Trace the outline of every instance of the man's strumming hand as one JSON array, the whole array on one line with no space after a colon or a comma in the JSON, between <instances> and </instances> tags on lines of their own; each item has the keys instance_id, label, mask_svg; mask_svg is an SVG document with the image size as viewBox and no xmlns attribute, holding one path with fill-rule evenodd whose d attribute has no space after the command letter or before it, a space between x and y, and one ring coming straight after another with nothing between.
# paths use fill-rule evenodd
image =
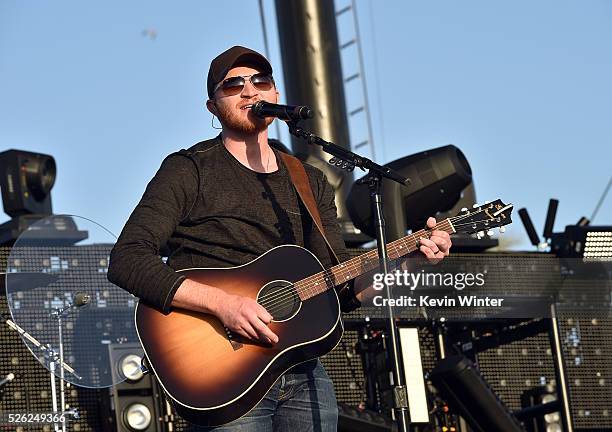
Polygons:
<instances>
[{"instance_id":1,"label":"man's strumming hand","mask_svg":"<svg viewBox=\"0 0 612 432\"><path fill-rule=\"evenodd\" d=\"M278 342L278 336L272 332L268 325L272 320L272 315L262 306L254 300L250 298L237 295L226 294L224 300L215 306L215 314L229 330L249 339L262 341L261 342L274 344Z\"/></svg>"},{"instance_id":2,"label":"man's strumming hand","mask_svg":"<svg viewBox=\"0 0 612 432\"><path fill-rule=\"evenodd\" d=\"M227 329L248 339L273 344L278 343L278 336L268 327L273 317L267 310L253 299L238 295L229 294L221 289L186 278L179 287L173 299L172 306L215 315Z\"/></svg>"}]
</instances>

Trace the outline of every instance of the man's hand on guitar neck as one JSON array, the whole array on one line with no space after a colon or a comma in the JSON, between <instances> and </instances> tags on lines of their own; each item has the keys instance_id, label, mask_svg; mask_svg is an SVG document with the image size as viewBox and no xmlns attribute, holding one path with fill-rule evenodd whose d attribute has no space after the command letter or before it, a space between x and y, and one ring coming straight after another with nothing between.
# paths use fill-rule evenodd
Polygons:
<instances>
[{"instance_id":1,"label":"man's hand on guitar neck","mask_svg":"<svg viewBox=\"0 0 612 432\"><path fill-rule=\"evenodd\" d=\"M185 279L179 287L173 299L172 306L211 314L216 316L229 330L246 338L266 343L274 344L278 342L278 337L268 326L273 317L264 307L251 298L229 294L218 288L200 283L190 279Z\"/></svg>"},{"instance_id":2,"label":"man's hand on guitar neck","mask_svg":"<svg viewBox=\"0 0 612 432\"><path fill-rule=\"evenodd\" d=\"M427 257L430 262L435 263L448 255L452 244L450 236L447 232L439 230L433 230L429 239L422 238L418 241L420 245L419 250ZM426 223L427 228L432 229L436 226L437 223L435 218L429 217Z\"/></svg>"},{"instance_id":3,"label":"man's hand on guitar neck","mask_svg":"<svg viewBox=\"0 0 612 432\"><path fill-rule=\"evenodd\" d=\"M430 263L435 264L445 257L449 255L452 242L448 233L440 230L432 230L429 239L423 238L419 239L419 250L427 259ZM378 293L372 288L373 274L381 270L377 269L356 277L354 291L358 300L362 303L371 299ZM432 229L436 226L437 222L435 218L429 217L426 223L427 229ZM401 259L400 266L400 270L409 270L409 259Z\"/></svg>"}]
</instances>

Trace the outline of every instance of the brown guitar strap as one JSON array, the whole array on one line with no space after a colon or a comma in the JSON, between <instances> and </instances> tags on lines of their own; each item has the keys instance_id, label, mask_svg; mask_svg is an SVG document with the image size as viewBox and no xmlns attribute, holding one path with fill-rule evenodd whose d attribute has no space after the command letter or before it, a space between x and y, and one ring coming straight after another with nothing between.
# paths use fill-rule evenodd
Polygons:
<instances>
[{"instance_id":1,"label":"brown guitar strap","mask_svg":"<svg viewBox=\"0 0 612 432\"><path fill-rule=\"evenodd\" d=\"M295 157L283 152L279 152L284 162L288 169L291 180L307 210L312 219L322 236L326 244L334 265L340 263L326 236L321 220L320 214L304 167L300 160Z\"/></svg>"}]
</instances>

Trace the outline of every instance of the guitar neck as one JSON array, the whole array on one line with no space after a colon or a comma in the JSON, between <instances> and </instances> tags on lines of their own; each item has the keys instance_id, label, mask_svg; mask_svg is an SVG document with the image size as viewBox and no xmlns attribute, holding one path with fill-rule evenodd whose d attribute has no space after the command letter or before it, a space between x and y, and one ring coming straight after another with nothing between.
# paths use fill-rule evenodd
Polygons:
<instances>
[{"instance_id":1,"label":"guitar neck","mask_svg":"<svg viewBox=\"0 0 612 432\"><path fill-rule=\"evenodd\" d=\"M346 261L323 271L312 275L295 283L294 286L299 295L302 300L306 300L334 287L350 281L361 275L379 267L378 251L375 249ZM444 231L450 234L456 232L449 218L445 219L437 224L433 229L428 230L423 229L387 244L388 257L393 260L408 254L416 250L419 239L424 238L430 238L432 230L437 230Z\"/></svg>"}]
</instances>

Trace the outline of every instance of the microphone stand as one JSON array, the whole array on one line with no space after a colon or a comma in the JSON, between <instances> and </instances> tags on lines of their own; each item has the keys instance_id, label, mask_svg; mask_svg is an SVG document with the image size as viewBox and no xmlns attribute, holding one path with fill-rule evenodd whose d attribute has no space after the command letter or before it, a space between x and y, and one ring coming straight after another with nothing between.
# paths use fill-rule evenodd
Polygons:
<instances>
[{"instance_id":1,"label":"microphone stand","mask_svg":"<svg viewBox=\"0 0 612 432\"><path fill-rule=\"evenodd\" d=\"M63 327L62 320L65 315L74 308L81 306L88 303L81 304L71 301L60 308L56 308L51 312L50 316L56 318L58 327L58 332L59 340L58 344L59 348L59 363L61 366L64 362ZM53 403L52 406L54 413L58 413L57 400L57 395L55 375L55 358L50 362L51 382ZM65 399L65 381L64 368L60 367L60 389L59 393L60 399L60 405L59 412L64 414L66 410ZM66 421L61 421L61 428L62 432L66 432ZM54 423L54 430L59 432L59 427L58 423Z\"/></svg>"},{"instance_id":2,"label":"microphone stand","mask_svg":"<svg viewBox=\"0 0 612 432\"><path fill-rule=\"evenodd\" d=\"M76 409L65 410L63 381L64 375L64 369L78 379L82 379L69 364L64 362L63 353L63 346L61 324L61 318L59 318L60 346L60 351L59 353L48 344L44 345L42 344L22 328L11 320L2 316L2 321L6 323L9 327L17 332L40 350L44 356L50 359L49 367L50 373L52 396L52 405L53 413L63 415L69 414L76 418L80 417ZM62 411L58 411L57 404L57 394L55 376L55 371L57 365L61 368L61 385L62 397L61 399ZM58 432L59 428L58 423L54 421L54 430ZM62 421L62 428L65 432L66 422Z\"/></svg>"},{"instance_id":3,"label":"microphone stand","mask_svg":"<svg viewBox=\"0 0 612 432\"><path fill-rule=\"evenodd\" d=\"M306 140L309 144L321 146L324 151L334 156L328 163L351 172L355 167L370 171L368 175L357 182L361 184L368 184L376 227L376 238L380 268L385 277L383 277L387 299L391 299L390 286L386 283L388 271L388 259L385 228L382 201L382 179L387 178L403 185L409 184L410 180L387 167L382 166L368 159L335 144L324 140L300 127L297 121L288 121L289 132L296 137ZM408 432L409 419L408 400L404 373L401 361L401 349L399 336L395 321L393 309L388 300L387 307L389 316L388 321L392 349L394 411L399 432Z\"/></svg>"}]
</instances>

